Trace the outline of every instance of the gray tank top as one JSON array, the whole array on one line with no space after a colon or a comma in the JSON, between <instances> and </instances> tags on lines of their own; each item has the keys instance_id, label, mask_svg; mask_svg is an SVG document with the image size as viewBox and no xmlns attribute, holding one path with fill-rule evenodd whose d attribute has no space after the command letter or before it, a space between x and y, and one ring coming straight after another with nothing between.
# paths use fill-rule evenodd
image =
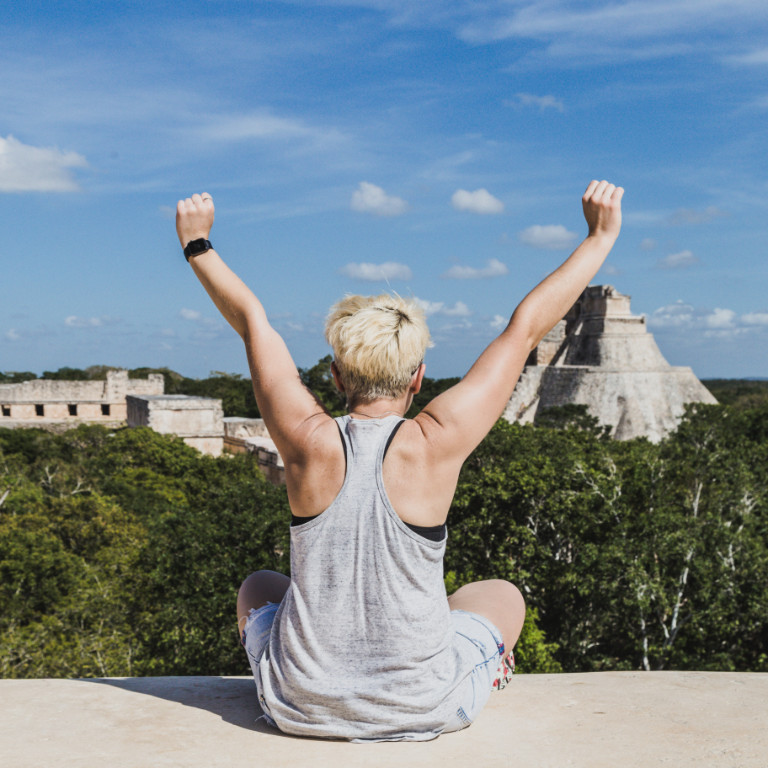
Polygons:
<instances>
[{"instance_id":1,"label":"gray tank top","mask_svg":"<svg viewBox=\"0 0 768 768\"><path fill-rule=\"evenodd\" d=\"M291 529L291 584L279 608L260 668L262 690L271 716L282 731L290 734L356 740L428 740L438 735L456 709L457 687L472 670L465 667L453 645L454 635L443 579L444 541L432 541L411 530L396 514L383 487L382 464L387 438L401 420L397 415L375 420L359 420L346 416L337 419L346 447L347 468L344 483L335 501L319 516Z\"/></svg>"}]
</instances>

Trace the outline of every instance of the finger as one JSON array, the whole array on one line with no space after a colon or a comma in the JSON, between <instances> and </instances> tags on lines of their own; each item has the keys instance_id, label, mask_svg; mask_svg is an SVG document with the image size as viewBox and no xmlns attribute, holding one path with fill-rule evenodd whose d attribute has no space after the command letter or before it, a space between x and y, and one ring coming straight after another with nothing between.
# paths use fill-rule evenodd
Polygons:
<instances>
[{"instance_id":1,"label":"finger","mask_svg":"<svg viewBox=\"0 0 768 768\"><path fill-rule=\"evenodd\" d=\"M609 184L606 180L601 180L598 184L593 193L592 198L596 203L602 200L605 193L605 191Z\"/></svg>"},{"instance_id":2,"label":"finger","mask_svg":"<svg viewBox=\"0 0 768 768\"><path fill-rule=\"evenodd\" d=\"M202 205L202 198L200 194L196 193L194 194L193 194L191 199L194 205Z\"/></svg>"},{"instance_id":3,"label":"finger","mask_svg":"<svg viewBox=\"0 0 768 768\"><path fill-rule=\"evenodd\" d=\"M597 180L592 180L589 184L583 196L583 198L586 202L592 195L597 187L599 183Z\"/></svg>"},{"instance_id":4,"label":"finger","mask_svg":"<svg viewBox=\"0 0 768 768\"><path fill-rule=\"evenodd\" d=\"M212 197L209 193L205 192L201 194L201 197L203 202L208 202L213 203Z\"/></svg>"},{"instance_id":5,"label":"finger","mask_svg":"<svg viewBox=\"0 0 768 768\"><path fill-rule=\"evenodd\" d=\"M612 195L616 188L614 184L608 183L606 187L605 187L603 191L601 200L605 203L609 203L612 199Z\"/></svg>"},{"instance_id":6,"label":"finger","mask_svg":"<svg viewBox=\"0 0 768 768\"><path fill-rule=\"evenodd\" d=\"M622 198L625 191L623 187L616 187L612 195L611 199L615 202L620 202Z\"/></svg>"}]
</instances>

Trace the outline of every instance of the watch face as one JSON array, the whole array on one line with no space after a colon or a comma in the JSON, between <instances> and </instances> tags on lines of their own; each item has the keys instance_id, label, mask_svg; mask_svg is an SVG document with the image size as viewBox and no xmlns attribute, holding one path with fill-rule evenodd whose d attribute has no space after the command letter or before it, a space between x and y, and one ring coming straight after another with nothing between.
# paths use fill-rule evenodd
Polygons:
<instances>
[{"instance_id":1,"label":"watch face","mask_svg":"<svg viewBox=\"0 0 768 768\"><path fill-rule=\"evenodd\" d=\"M185 257L186 257L188 261L191 256L195 256L205 252L212 248L212 244L207 239L199 238L188 243L184 250Z\"/></svg>"},{"instance_id":2,"label":"watch face","mask_svg":"<svg viewBox=\"0 0 768 768\"><path fill-rule=\"evenodd\" d=\"M206 239L197 239L189 243L188 247L192 255L196 255L209 249L208 242Z\"/></svg>"}]
</instances>

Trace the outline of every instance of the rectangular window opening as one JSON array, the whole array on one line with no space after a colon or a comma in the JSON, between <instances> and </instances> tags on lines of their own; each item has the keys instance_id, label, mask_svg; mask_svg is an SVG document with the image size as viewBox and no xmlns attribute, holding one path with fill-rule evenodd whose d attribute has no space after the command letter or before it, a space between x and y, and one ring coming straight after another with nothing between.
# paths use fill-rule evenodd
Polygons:
<instances>
[{"instance_id":1,"label":"rectangular window opening","mask_svg":"<svg viewBox=\"0 0 768 768\"><path fill-rule=\"evenodd\" d=\"M69 415L72 416L77 416L77 404L69 404L68 407Z\"/></svg>"},{"instance_id":2,"label":"rectangular window opening","mask_svg":"<svg viewBox=\"0 0 768 768\"><path fill-rule=\"evenodd\" d=\"M44 411L44 404L36 404L35 407L35 412L36 416L41 417L45 416Z\"/></svg>"},{"instance_id":3,"label":"rectangular window opening","mask_svg":"<svg viewBox=\"0 0 768 768\"><path fill-rule=\"evenodd\" d=\"M110 404L101 404L101 414L104 416L109 416L110 414Z\"/></svg>"},{"instance_id":4,"label":"rectangular window opening","mask_svg":"<svg viewBox=\"0 0 768 768\"><path fill-rule=\"evenodd\" d=\"M10 417L11 415L11 409L9 405L2 405L2 416L5 417Z\"/></svg>"}]
</instances>

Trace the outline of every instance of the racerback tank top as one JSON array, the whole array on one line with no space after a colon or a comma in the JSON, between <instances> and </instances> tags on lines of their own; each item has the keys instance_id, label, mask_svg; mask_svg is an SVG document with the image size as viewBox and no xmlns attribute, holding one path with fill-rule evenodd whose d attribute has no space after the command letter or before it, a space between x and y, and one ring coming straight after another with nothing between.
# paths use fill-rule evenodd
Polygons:
<instances>
[{"instance_id":1,"label":"racerback tank top","mask_svg":"<svg viewBox=\"0 0 768 768\"><path fill-rule=\"evenodd\" d=\"M443 579L444 541L432 541L411 530L396 514L383 487L382 462L388 437L401 419L397 416L361 421L346 415L337 419L346 447L347 466L344 483L334 502L318 517L291 529L291 584L279 608L260 667L262 690L271 716L281 730L290 734L357 740L428 740L438 735L456 709L456 689L471 670L465 669L453 644L454 634Z\"/></svg>"}]
</instances>

